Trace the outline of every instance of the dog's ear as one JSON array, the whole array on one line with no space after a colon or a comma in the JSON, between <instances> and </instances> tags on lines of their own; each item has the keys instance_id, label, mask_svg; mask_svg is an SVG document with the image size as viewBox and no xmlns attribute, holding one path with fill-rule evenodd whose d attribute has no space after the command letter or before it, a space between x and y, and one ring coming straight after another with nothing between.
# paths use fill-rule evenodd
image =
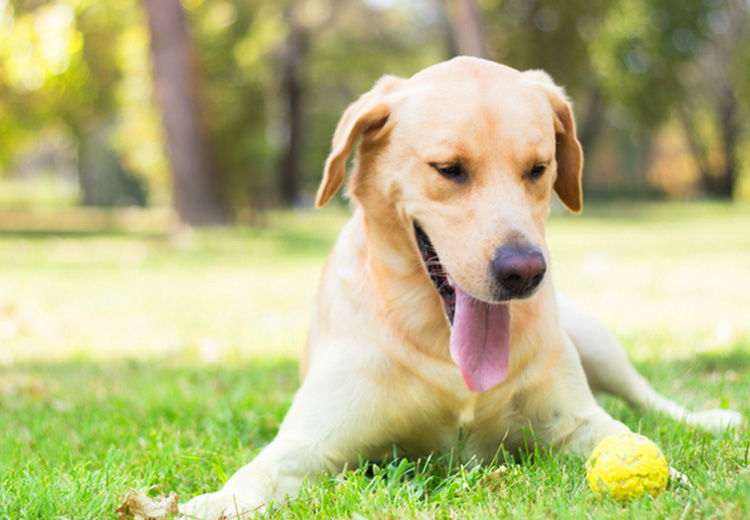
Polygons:
<instances>
[{"instance_id":1,"label":"dog's ear","mask_svg":"<svg viewBox=\"0 0 750 520\"><path fill-rule=\"evenodd\" d=\"M331 152L326 161L323 177L316 196L316 208L324 206L343 184L345 178L347 161L358 137L366 138L384 126L390 115L390 107L384 100L386 95L396 89L403 79L392 76L383 76L371 90L364 94L347 108L339 121L333 137Z\"/></svg>"},{"instance_id":2,"label":"dog's ear","mask_svg":"<svg viewBox=\"0 0 750 520\"><path fill-rule=\"evenodd\" d=\"M557 177L554 186L555 191L563 204L573 213L580 213L583 207L582 192L582 182L583 154L581 145L577 138L575 122L571 106L562 88L554 83L546 72L539 70L530 70L523 72L527 77L543 90L549 100L555 115Z\"/></svg>"}]
</instances>

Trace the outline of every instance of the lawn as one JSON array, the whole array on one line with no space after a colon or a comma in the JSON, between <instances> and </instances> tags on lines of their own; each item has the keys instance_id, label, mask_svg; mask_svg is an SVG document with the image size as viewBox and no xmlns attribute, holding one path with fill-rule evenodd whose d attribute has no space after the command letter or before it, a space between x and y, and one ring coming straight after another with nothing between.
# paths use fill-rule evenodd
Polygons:
<instances>
[{"instance_id":1,"label":"lawn","mask_svg":"<svg viewBox=\"0 0 750 520\"><path fill-rule=\"evenodd\" d=\"M158 216L81 214L54 210L47 215L0 214L0 518L110 518L127 488L159 486L151 494L175 491L184 498L215 489L272 438L298 384L296 358L305 338L319 271L346 211L271 213L266 227L168 234L166 220ZM728 407L750 414L750 208L722 204L595 204L579 217L554 215L548 231L557 287L590 307L614 329L641 370L659 390L695 408ZM582 461L550 453L529 452L521 460L488 467L462 466L449 457L415 461L396 459L317 482L303 491L299 499L269 514L273 518L479 518L511 516L534 518L746 518L750 517L750 435L710 435L654 415L633 412L614 399L602 400L612 415L659 443L674 466L690 476L692 487L674 486L655 499L647 497L624 505L595 499L586 488Z\"/></svg>"}]
</instances>

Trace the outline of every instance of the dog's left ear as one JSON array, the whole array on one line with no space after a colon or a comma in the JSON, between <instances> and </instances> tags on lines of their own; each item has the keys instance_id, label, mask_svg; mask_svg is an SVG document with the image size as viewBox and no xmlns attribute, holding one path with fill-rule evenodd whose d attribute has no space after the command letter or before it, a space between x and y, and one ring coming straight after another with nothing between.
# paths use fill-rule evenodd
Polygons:
<instances>
[{"instance_id":1,"label":"dog's left ear","mask_svg":"<svg viewBox=\"0 0 750 520\"><path fill-rule=\"evenodd\" d=\"M358 137L368 138L385 125L390 115L390 106L384 101L384 97L395 89L402 79L392 76L385 76L376 83L372 89L364 94L347 108L339 121L332 140L332 149L326 161L323 178L317 192L315 204L317 208L324 206L343 184L346 174L346 167L348 158Z\"/></svg>"},{"instance_id":2,"label":"dog's left ear","mask_svg":"<svg viewBox=\"0 0 750 520\"><path fill-rule=\"evenodd\" d=\"M557 177L554 186L555 191L563 204L573 213L580 213L583 207L582 194L582 180L583 154L581 145L577 138L575 122L571 106L562 88L555 84L546 72L539 70L530 70L522 73L543 90L549 100L555 115Z\"/></svg>"}]
</instances>

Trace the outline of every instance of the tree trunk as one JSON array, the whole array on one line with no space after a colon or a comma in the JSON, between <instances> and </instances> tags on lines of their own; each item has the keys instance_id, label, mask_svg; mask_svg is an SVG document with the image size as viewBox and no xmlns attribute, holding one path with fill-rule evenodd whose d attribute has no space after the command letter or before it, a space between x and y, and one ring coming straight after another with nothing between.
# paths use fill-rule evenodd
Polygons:
<instances>
[{"instance_id":1,"label":"tree trunk","mask_svg":"<svg viewBox=\"0 0 750 520\"><path fill-rule=\"evenodd\" d=\"M197 76L191 37L188 31L185 14L179 0L144 0L151 38L151 49L156 100L161 110L166 136L169 160L172 172L174 205L181 221L194 226L226 224L231 220L229 211L220 195L220 183L217 170L211 160L200 111Z\"/></svg>"},{"instance_id":2,"label":"tree trunk","mask_svg":"<svg viewBox=\"0 0 750 520\"><path fill-rule=\"evenodd\" d=\"M723 160L722 168L714 180L714 195L720 198L732 199L734 195L738 166L738 147L741 128L740 111L735 93L730 86L723 88L717 103L718 105L716 110L717 124L721 138L721 145Z\"/></svg>"},{"instance_id":3,"label":"tree trunk","mask_svg":"<svg viewBox=\"0 0 750 520\"><path fill-rule=\"evenodd\" d=\"M446 0L448 14L451 25L453 38L458 54L485 58L489 58L484 41L480 13L475 0Z\"/></svg>"},{"instance_id":4,"label":"tree trunk","mask_svg":"<svg viewBox=\"0 0 750 520\"><path fill-rule=\"evenodd\" d=\"M578 128L578 137L584 151L585 157L592 157L596 146L602 133L602 129L604 121L604 108L603 97L600 85L596 84L589 89L589 100L587 104L587 108L580 121ZM584 174L583 179L584 193L591 188L592 180L589 175Z\"/></svg>"},{"instance_id":5,"label":"tree trunk","mask_svg":"<svg viewBox=\"0 0 750 520\"><path fill-rule=\"evenodd\" d=\"M713 183L712 170L707 151L705 146L697 130L697 126L685 101L677 102L677 113L683 129L689 149L698 168L702 190L707 194L712 194L714 190Z\"/></svg>"},{"instance_id":6,"label":"tree trunk","mask_svg":"<svg viewBox=\"0 0 750 520\"><path fill-rule=\"evenodd\" d=\"M695 122L691 116L689 109L682 104L678 105L678 111L688 144L699 171L701 186L706 195L713 197L727 199L733 198L736 185L738 166L738 149L742 124L740 110L736 96L730 85L724 85L720 89L713 113L719 138L716 144L717 148L720 153L721 161L719 165L709 160L708 147L698 134Z\"/></svg>"},{"instance_id":7,"label":"tree trunk","mask_svg":"<svg viewBox=\"0 0 750 520\"><path fill-rule=\"evenodd\" d=\"M284 132L284 146L278 172L278 191L281 203L286 206L291 206L298 202L301 176L300 166L304 134L303 123L304 84L303 69L308 49L308 35L305 28L296 19L291 10L294 6L290 6L285 13L289 33L281 50L282 74L282 87L286 108L286 118Z\"/></svg>"},{"instance_id":8,"label":"tree trunk","mask_svg":"<svg viewBox=\"0 0 750 520\"><path fill-rule=\"evenodd\" d=\"M739 166L739 151L742 139L744 117L741 105L736 94L739 80L737 66L740 51L746 47L749 15L741 0L724 2L722 9L729 21L728 30L710 41L702 56L705 70L693 80L692 90L703 95L703 99L698 98L695 104L703 106L716 136L710 139L702 139L687 99L677 104L678 112L692 154L698 166L702 188L706 195L723 199L732 199L736 188Z\"/></svg>"},{"instance_id":9,"label":"tree trunk","mask_svg":"<svg viewBox=\"0 0 750 520\"><path fill-rule=\"evenodd\" d=\"M589 89L588 102L578 127L578 137L585 151L588 152L595 147L596 142L601 135L601 132L604 121L604 106L603 97L600 85L595 85Z\"/></svg>"}]
</instances>

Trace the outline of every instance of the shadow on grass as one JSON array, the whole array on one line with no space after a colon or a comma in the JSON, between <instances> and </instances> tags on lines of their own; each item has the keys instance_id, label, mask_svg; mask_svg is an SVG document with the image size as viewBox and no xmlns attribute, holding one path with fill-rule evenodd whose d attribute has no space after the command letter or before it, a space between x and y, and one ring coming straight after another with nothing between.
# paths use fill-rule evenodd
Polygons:
<instances>
[{"instance_id":1,"label":"shadow on grass","mask_svg":"<svg viewBox=\"0 0 750 520\"><path fill-rule=\"evenodd\" d=\"M163 385L168 386L179 378L198 384L213 382L219 391L235 384L245 387L257 384L264 385L272 381L281 389L291 390L297 386L298 363L290 359L273 359L269 358L238 363L213 363L209 364L156 359L145 361L132 360L98 361L82 359L48 362L40 361L22 362L0 367L0 377L22 376L28 378L40 378L56 384L62 389L73 388L92 383L100 383L114 391L118 389L118 385L137 386L149 390Z\"/></svg>"},{"instance_id":2,"label":"shadow on grass","mask_svg":"<svg viewBox=\"0 0 750 520\"><path fill-rule=\"evenodd\" d=\"M256 228L240 227L230 231L240 237L255 239L266 240L274 244L275 250L282 254L292 255L297 254L324 254L330 251L335 239L335 234L325 231L300 231L292 229L275 227L271 228Z\"/></svg>"},{"instance_id":3,"label":"shadow on grass","mask_svg":"<svg viewBox=\"0 0 750 520\"><path fill-rule=\"evenodd\" d=\"M0 381L34 381L53 384L62 393L70 392L86 399L87 394L80 391L88 385L99 385L112 393L130 393L131 387L140 389L136 393L147 393L169 388L178 380L187 398L195 392L196 397L203 400L200 389L208 383L216 393L236 392L242 389L254 394L257 390L292 393L299 385L297 360L262 358L250 361L205 364L198 362L158 359L145 361L125 360L103 362L80 359L50 362L23 362L0 367ZM729 352L705 352L685 359L638 362L636 368L656 386L664 386L679 380L685 374L709 376L713 374L730 373L740 389L750 386L750 344L742 343ZM29 392L43 397L45 393L42 388ZM692 391L700 392L703 388L693 388ZM191 384L196 385L194 390L189 389ZM22 385L16 389L23 393ZM4 395L0 394L0 403Z\"/></svg>"},{"instance_id":4,"label":"shadow on grass","mask_svg":"<svg viewBox=\"0 0 750 520\"><path fill-rule=\"evenodd\" d=\"M681 373L712 374L724 372L745 372L740 376L745 378L750 371L750 341L744 340L737 343L734 348L728 351L716 352L703 352L690 357L671 360L659 360L636 363L638 370L650 379L661 379L663 374L677 374ZM750 383L750 377L747 382Z\"/></svg>"},{"instance_id":5,"label":"shadow on grass","mask_svg":"<svg viewBox=\"0 0 750 520\"><path fill-rule=\"evenodd\" d=\"M61 406L82 407L98 414L97 407L108 408L114 402L143 416L189 419L191 413L201 416L202 420L211 421L213 409L232 410L236 413L258 413L273 416L275 423L281 420L299 384L297 362L289 359L262 359L238 363L205 365L168 360L100 362L84 360L22 363L0 367L0 414L10 411L19 412L28 407L40 414L51 413ZM746 344L726 353L705 353L686 359L639 363L638 369L660 393L687 404L719 402L742 408L740 412L747 413L746 395L750 384L750 348ZM609 398L607 407L626 408Z\"/></svg>"},{"instance_id":6,"label":"shadow on grass","mask_svg":"<svg viewBox=\"0 0 750 520\"><path fill-rule=\"evenodd\" d=\"M24 412L25 407L41 415L62 410L86 410L97 415L107 416L106 411L113 407L129 411L135 417L148 417L158 420L160 412L168 417L188 418L193 413L209 419L213 410L230 408L247 411L270 409L280 419L299 384L297 363L289 360L266 360L239 364L206 366L158 361L138 362L134 361L98 362L83 360L72 361L20 363L0 368L0 412Z\"/></svg>"},{"instance_id":7,"label":"shadow on grass","mask_svg":"<svg viewBox=\"0 0 750 520\"><path fill-rule=\"evenodd\" d=\"M690 359L679 362L687 366L692 366L694 369L705 372L714 372L734 370L735 371L745 371L750 370L750 345L743 347L739 347L729 352L722 353L712 352L702 353Z\"/></svg>"},{"instance_id":8,"label":"shadow on grass","mask_svg":"<svg viewBox=\"0 0 750 520\"><path fill-rule=\"evenodd\" d=\"M245 251L254 246L266 247L275 254L292 257L296 255L319 256L329 251L345 217L345 213L299 215L289 212L274 212L268 225L254 227L240 224L234 226L199 229L193 231L178 229L173 221L163 212L116 210L103 210L87 208L75 208L51 212L18 211L14 212L0 210L0 240L19 240L41 242L50 239L66 239L82 241L101 239L145 240L169 242L178 249L193 252L219 253Z\"/></svg>"},{"instance_id":9,"label":"shadow on grass","mask_svg":"<svg viewBox=\"0 0 750 520\"><path fill-rule=\"evenodd\" d=\"M636 222L660 220L664 221L673 220L685 221L717 218L732 218L739 217L747 219L750 215L750 206L721 201L699 201L687 203L681 202L657 200L650 200L608 199L597 197L588 197L585 201L585 210L583 214L583 218L563 212L559 213L556 218L565 217L584 220L588 218L599 220L624 220Z\"/></svg>"}]
</instances>

